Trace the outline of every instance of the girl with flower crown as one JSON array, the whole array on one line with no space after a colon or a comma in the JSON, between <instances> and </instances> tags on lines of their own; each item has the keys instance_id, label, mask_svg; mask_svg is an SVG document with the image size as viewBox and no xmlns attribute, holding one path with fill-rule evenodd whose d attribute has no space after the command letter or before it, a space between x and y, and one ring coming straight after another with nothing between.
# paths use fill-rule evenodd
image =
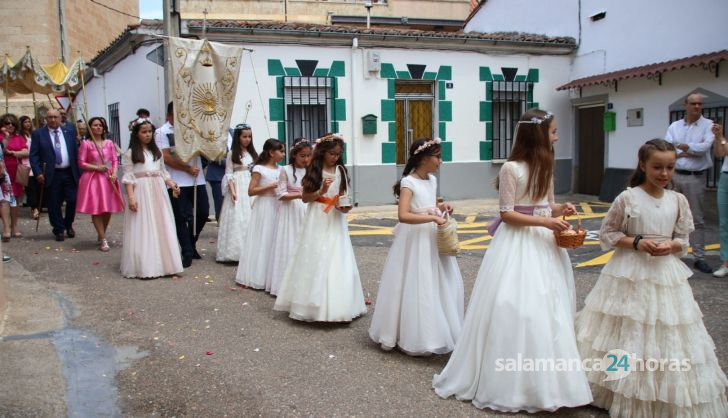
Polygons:
<instances>
[{"instance_id":1,"label":"girl with flower crown","mask_svg":"<svg viewBox=\"0 0 728 418\"><path fill-rule=\"evenodd\" d=\"M501 168L498 180L501 222L494 222L489 229L494 237L484 258L473 289L460 336L445 369L433 378L434 391L443 398L453 395L460 400L469 400L477 407L506 412L553 410L563 407L574 407L590 403L592 398L586 375L579 367L563 367L564 362L581 364L574 331L575 293L572 269L567 251L557 247L553 232L569 229L569 224L559 217L576 213L573 204L554 204L552 179L554 164L553 144L558 140L556 122L552 114L536 109L530 109L524 113L516 127L515 143L508 161ZM517 358L545 365L536 370L514 367Z\"/></svg>"},{"instance_id":2,"label":"girl with flower crown","mask_svg":"<svg viewBox=\"0 0 728 418\"><path fill-rule=\"evenodd\" d=\"M289 153L289 164L283 167L280 174L276 195L281 202L278 213L278 218L271 251L276 254L276 258L271 258L266 283L266 290L272 295L277 295L283 275L295 244L298 238L308 204L302 201L302 181L312 157L312 145L308 140L301 138L294 141Z\"/></svg>"},{"instance_id":3,"label":"girl with flower crown","mask_svg":"<svg viewBox=\"0 0 728 418\"><path fill-rule=\"evenodd\" d=\"M344 140L336 135L327 135L317 141L312 161L302 181L303 191L301 200L309 204L300 234L283 277L274 309L288 312L291 318L303 321L336 322L349 322L367 312L360 279L349 234L346 214L352 208L345 197L348 190L348 175L342 157Z\"/></svg>"},{"instance_id":4,"label":"girl with flower crown","mask_svg":"<svg viewBox=\"0 0 728 418\"><path fill-rule=\"evenodd\" d=\"M123 172L122 182L126 188L128 208L124 216L124 235L121 262L121 273L126 277L151 278L175 274L183 271L182 263L171 204L167 192L167 187L171 188L175 199L179 194L179 187L171 178L165 167L162 155L154 140L154 127L148 119L141 118L133 122L129 150L122 156Z\"/></svg>"},{"instance_id":5,"label":"girl with flower crown","mask_svg":"<svg viewBox=\"0 0 728 418\"><path fill-rule=\"evenodd\" d=\"M222 180L224 198L220 214L216 251L216 262L238 262L240 258L249 225L251 214L251 202L247 192L251 179L251 174L249 168L258 156L253 143L252 130L248 125L243 125L234 129L231 149L226 158L225 175Z\"/></svg>"},{"instance_id":6,"label":"girl with flower crown","mask_svg":"<svg viewBox=\"0 0 728 418\"><path fill-rule=\"evenodd\" d=\"M376 304L369 332L370 338L387 351L396 346L402 351L410 355L444 354L452 351L461 329L463 316L463 286L461 274L455 256L439 256L436 239L437 225L446 223L445 214L453 211L452 205L445 203L437 204L437 179L434 174L442 163L440 139L421 138L412 144L402 178L393 186L394 194L399 199L398 212L399 223L394 230L395 237L384 265Z\"/></svg>"},{"instance_id":7,"label":"girl with flower crown","mask_svg":"<svg viewBox=\"0 0 728 418\"><path fill-rule=\"evenodd\" d=\"M245 237L235 280L239 285L256 289L265 289L268 275L268 268L272 259L277 259L277 255L271 250L276 226L279 203L275 192L277 188L281 169L277 164L285 157L285 146L279 141L272 138L265 142L261 153L255 162L247 192L249 196L257 196L252 207L248 230Z\"/></svg>"}]
</instances>

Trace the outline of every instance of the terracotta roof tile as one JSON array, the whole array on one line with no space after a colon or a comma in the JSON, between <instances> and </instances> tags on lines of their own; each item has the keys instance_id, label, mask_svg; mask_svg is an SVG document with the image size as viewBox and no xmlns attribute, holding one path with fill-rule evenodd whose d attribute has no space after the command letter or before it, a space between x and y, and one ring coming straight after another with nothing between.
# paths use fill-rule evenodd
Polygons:
<instances>
[{"instance_id":1,"label":"terracotta roof tile","mask_svg":"<svg viewBox=\"0 0 728 418\"><path fill-rule=\"evenodd\" d=\"M287 31L302 31L316 33L326 33L348 35L378 35L429 38L434 39L471 40L485 40L522 43L542 44L547 45L577 47L574 38L568 37L550 37L542 35L511 32L487 33L479 33L473 32L465 33L461 30L456 32L434 31L374 27L369 29L361 27L338 25L326 25L290 22L256 21L230 20L207 20L207 31L222 30L257 30L286 32ZM190 20L186 22L188 27L201 28L203 24L203 20Z\"/></svg>"},{"instance_id":2,"label":"terracotta roof tile","mask_svg":"<svg viewBox=\"0 0 728 418\"><path fill-rule=\"evenodd\" d=\"M608 84L615 81L632 78L648 77L649 78L658 77L663 73L698 66L709 68L724 60L728 60L728 49L716 52L708 53L679 59L630 68L612 72L577 79L558 87L556 90L564 90L578 88L587 86Z\"/></svg>"}]
</instances>

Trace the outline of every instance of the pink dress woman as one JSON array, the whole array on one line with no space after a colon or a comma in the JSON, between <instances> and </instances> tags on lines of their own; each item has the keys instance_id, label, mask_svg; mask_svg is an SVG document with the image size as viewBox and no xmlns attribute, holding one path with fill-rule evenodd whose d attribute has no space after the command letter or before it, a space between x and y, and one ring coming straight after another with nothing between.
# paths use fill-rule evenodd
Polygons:
<instances>
[{"instance_id":1,"label":"pink dress woman","mask_svg":"<svg viewBox=\"0 0 728 418\"><path fill-rule=\"evenodd\" d=\"M13 194L16 198L22 196L24 192L24 186L21 185L15 182L15 178L17 167L23 160L10 155L5 154L5 163L11 181ZM6 147L8 151L21 151L28 148L28 141L21 135L14 135L8 139Z\"/></svg>"},{"instance_id":2,"label":"pink dress woman","mask_svg":"<svg viewBox=\"0 0 728 418\"><path fill-rule=\"evenodd\" d=\"M93 140L83 140L80 145L78 155L78 163L83 172L79 180L76 212L94 215L123 212L125 205L121 192L120 182L117 181L112 185L106 172L90 171L90 165L107 165L110 171L116 170L119 164L114 143L106 139L101 147L97 147Z\"/></svg>"}]
</instances>

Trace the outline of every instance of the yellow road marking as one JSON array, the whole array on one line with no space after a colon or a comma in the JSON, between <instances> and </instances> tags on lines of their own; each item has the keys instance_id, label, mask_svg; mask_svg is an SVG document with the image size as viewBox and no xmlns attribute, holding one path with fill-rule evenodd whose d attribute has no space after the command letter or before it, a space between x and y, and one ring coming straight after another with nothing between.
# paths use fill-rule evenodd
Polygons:
<instances>
[{"instance_id":1,"label":"yellow road marking","mask_svg":"<svg viewBox=\"0 0 728 418\"><path fill-rule=\"evenodd\" d=\"M464 223L469 224L474 223L475 220L477 216L477 213L476 213L466 216Z\"/></svg>"},{"instance_id":2,"label":"yellow road marking","mask_svg":"<svg viewBox=\"0 0 728 418\"><path fill-rule=\"evenodd\" d=\"M589 203L585 202L583 202L579 205L582 209L582 213L584 213L586 215L591 215L594 213Z\"/></svg>"}]
</instances>

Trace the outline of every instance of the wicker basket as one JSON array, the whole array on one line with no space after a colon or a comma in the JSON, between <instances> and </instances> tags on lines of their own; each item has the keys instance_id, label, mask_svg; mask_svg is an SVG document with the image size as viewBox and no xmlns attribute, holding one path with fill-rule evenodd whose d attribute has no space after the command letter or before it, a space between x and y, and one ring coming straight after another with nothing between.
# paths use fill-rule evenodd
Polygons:
<instances>
[{"instance_id":1,"label":"wicker basket","mask_svg":"<svg viewBox=\"0 0 728 418\"><path fill-rule=\"evenodd\" d=\"M556 241L558 247L569 249L574 249L583 245L587 231L582 227L580 215L576 212L577 220L577 224L576 228L563 231L554 231L554 234ZM565 216L561 218L565 220Z\"/></svg>"},{"instance_id":2,"label":"wicker basket","mask_svg":"<svg viewBox=\"0 0 728 418\"><path fill-rule=\"evenodd\" d=\"M448 216L445 224L437 226L437 245L439 254L447 256L456 256L460 250L457 232L457 222L453 218Z\"/></svg>"}]
</instances>

